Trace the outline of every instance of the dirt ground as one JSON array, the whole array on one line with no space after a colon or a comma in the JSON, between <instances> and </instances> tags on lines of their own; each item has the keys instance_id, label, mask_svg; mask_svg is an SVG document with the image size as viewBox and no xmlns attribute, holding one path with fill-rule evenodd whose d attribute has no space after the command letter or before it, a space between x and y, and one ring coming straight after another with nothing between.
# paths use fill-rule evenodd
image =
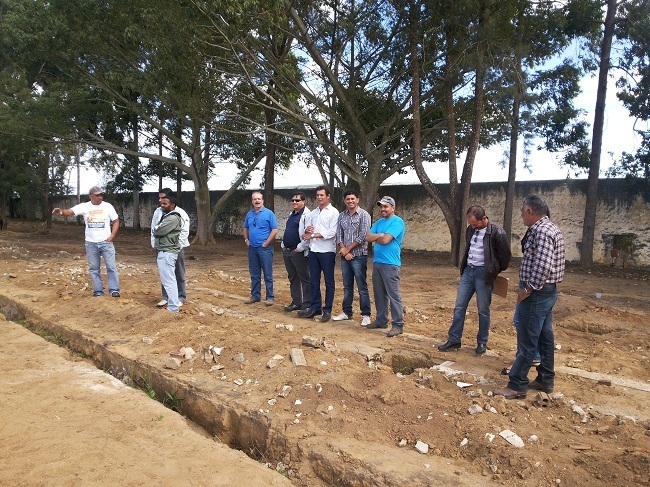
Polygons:
<instances>
[{"instance_id":1,"label":"dirt ground","mask_svg":"<svg viewBox=\"0 0 650 487\"><path fill-rule=\"evenodd\" d=\"M72 224L46 229L40 224L12 221L0 235L0 308L12 320L28 313L28 326L50 324L50 339L68 342L70 360L105 361L107 356L120 356L179 386L162 400L204 426L212 435L285 473L297 485L472 485L496 483L504 485L650 485L650 271L596 266L586 271L570 265L554 313L557 373L555 391L547 406L536 405L534 393L520 401L500 401L488 392L507 382L499 372L513 361L516 340L512 320L514 296L493 298L489 352L481 358L474 355L477 320L474 300L470 304L461 351L440 353L436 346L445 341L455 299L459 272L441 255L404 252L402 274L402 296L407 309L405 335L390 339L380 330L365 330L355 321L319 323L283 312L282 306L290 301L286 273L278 250L274 264L276 306L244 305L250 286L244 244L239 240L220 240L212 247L191 246L187 251L188 301L178 316L154 307L160 296L160 286L147 232L121 231L116 241L122 298L93 298L84 254L83 228ZM26 409L61 404L61 387L71 381L67 375L49 374L45 383L38 376L18 381L25 394L13 391L10 397ZM34 468L53 463L53 452L39 435L29 435L29 447L13 451L2 441L0 464ZM77 424L70 429L92 431L96 420L88 414L87 394L78 390L63 402ZM116 403L106 420L134 425L155 419L143 417L141 407ZM184 361L177 371L163 366L180 347L191 347L198 352L194 359ZM93 472L98 466L96 456L70 450L80 472ZM208 346L223 347L218 366L203 359ZM289 352L297 347L303 350L308 366L293 367ZM54 486L58 474L64 484L73 471L41 470ZM99 365L127 383L134 380L132 371ZM123 458L132 463L146 462L152 451L135 456L124 445ZM498 434L511 429L525 444L517 449ZM338 268L334 313L341 312L342 287ZM141 479L122 469L123 485L140 483ZM177 458L193 459L202 446L178 452ZM301 344L305 335L324 342L318 349ZM516 284L517 262L503 274ZM269 369L267 362L276 354L285 357L278 366ZM415 450L418 440L429 445L426 455ZM115 456L122 446L115 440L109 452ZM166 428L151 428L161 434L159 441L166 441ZM285 398L277 396L286 385L292 388ZM118 399L113 395L101 399L111 406ZM218 405L206 412L203 399ZM34 474L23 485L39 485ZM482 408L481 414L469 414L472 405ZM230 462L215 451L215 462ZM16 366L29 369L35 365L18 361ZM38 403L28 389L38 387ZM243 478L242 485L263 485Z\"/></svg>"}]
</instances>

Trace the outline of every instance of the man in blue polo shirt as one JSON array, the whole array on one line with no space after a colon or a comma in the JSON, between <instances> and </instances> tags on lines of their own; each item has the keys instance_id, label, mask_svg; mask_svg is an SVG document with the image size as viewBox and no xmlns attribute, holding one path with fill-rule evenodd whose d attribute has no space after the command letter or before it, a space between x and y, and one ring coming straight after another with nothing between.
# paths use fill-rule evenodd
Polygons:
<instances>
[{"instance_id":1,"label":"man in blue polo shirt","mask_svg":"<svg viewBox=\"0 0 650 487\"><path fill-rule=\"evenodd\" d=\"M384 329L388 327L388 304L390 303L392 322L391 330L386 334L389 338L403 333L404 320L400 285L401 247L405 229L404 221L395 214L395 200L389 196L384 196L377 203L380 208L382 218L375 222L366 235L366 242L375 243L372 278L376 313L376 320L368 325L366 329Z\"/></svg>"},{"instance_id":2,"label":"man in blue polo shirt","mask_svg":"<svg viewBox=\"0 0 650 487\"><path fill-rule=\"evenodd\" d=\"M251 278L251 296L244 304L252 304L261 300L261 275L263 271L266 290L266 305L270 306L274 304L273 283L273 262L274 250L273 243L278 230L277 220L273 212L263 206L263 196L261 192L257 191L252 193L252 209L248 211L244 220L243 233L248 250L249 271Z\"/></svg>"}]
</instances>

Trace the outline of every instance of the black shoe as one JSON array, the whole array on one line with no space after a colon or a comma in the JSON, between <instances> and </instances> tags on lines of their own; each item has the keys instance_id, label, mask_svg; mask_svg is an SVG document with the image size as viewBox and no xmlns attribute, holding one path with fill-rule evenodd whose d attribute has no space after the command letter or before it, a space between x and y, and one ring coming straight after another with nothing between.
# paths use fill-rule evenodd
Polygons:
<instances>
[{"instance_id":1,"label":"black shoe","mask_svg":"<svg viewBox=\"0 0 650 487\"><path fill-rule=\"evenodd\" d=\"M290 305L286 306L283 308L285 312L291 312L296 310L300 310L301 308L300 306L292 303Z\"/></svg>"},{"instance_id":2,"label":"black shoe","mask_svg":"<svg viewBox=\"0 0 650 487\"><path fill-rule=\"evenodd\" d=\"M322 315L322 310L320 309L316 309L308 308L298 312L298 316L304 318L313 318L313 317L318 315Z\"/></svg>"},{"instance_id":3,"label":"black shoe","mask_svg":"<svg viewBox=\"0 0 650 487\"><path fill-rule=\"evenodd\" d=\"M118 291L112 291L111 294L111 296L115 298L119 298L120 296L120 292Z\"/></svg>"},{"instance_id":4,"label":"black shoe","mask_svg":"<svg viewBox=\"0 0 650 487\"><path fill-rule=\"evenodd\" d=\"M449 340L444 344L439 346L438 349L440 351L455 351L461 348L461 343L459 342L452 342Z\"/></svg>"},{"instance_id":5,"label":"black shoe","mask_svg":"<svg viewBox=\"0 0 650 487\"><path fill-rule=\"evenodd\" d=\"M484 344L478 344L478 345L475 350L476 355L482 355L486 353L486 345Z\"/></svg>"},{"instance_id":6,"label":"black shoe","mask_svg":"<svg viewBox=\"0 0 650 487\"><path fill-rule=\"evenodd\" d=\"M386 323L379 323L376 321L374 321L372 322L365 327L368 329L386 329L388 328L388 324Z\"/></svg>"},{"instance_id":7,"label":"black shoe","mask_svg":"<svg viewBox=\"0 0 650 487\"><path fill-rule=\"evenodd\" d=\"M320 320L322 322L328 322L331 318L331 313L327 312L323 312L321 317Z\"/></svg>"}]
</instances>

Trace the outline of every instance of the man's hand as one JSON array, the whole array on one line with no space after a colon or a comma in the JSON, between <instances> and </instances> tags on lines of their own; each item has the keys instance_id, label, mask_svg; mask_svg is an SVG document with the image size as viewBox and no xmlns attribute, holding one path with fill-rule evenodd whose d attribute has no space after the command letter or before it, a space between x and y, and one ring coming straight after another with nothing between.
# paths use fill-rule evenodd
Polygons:
<instances>
[{"instance_id":1,"label":"man's hand","mask_svg":"<svg viewBox=\"0 0 650 487\"><path fill-rule=\"evenodd\" d=\"M518 291L517 298L517 302L518 304L530 296L530 292L526 291L526 289L524 288L520 288Z\"/></svg>"}]
</instances>

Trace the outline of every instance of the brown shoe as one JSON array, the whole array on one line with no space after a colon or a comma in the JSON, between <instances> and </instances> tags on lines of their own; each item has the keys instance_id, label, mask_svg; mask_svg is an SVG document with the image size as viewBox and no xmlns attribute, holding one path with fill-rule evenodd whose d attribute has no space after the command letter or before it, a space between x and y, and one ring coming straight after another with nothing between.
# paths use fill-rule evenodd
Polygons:
<instances>
[{"instance_id":1,"label":"brown shoe","mask_svg":"<svg viewBox=\"0 0 650 487\"><path fill-rule=\"evenodd\" d=\"M243 302L245 303L243 304L252 304L258 302L260 302L260 299L256 299L252 297L251 297Z\"/></svg>"},{"instance_id":2,"label":"brown shoe","mask_svg":"<svg viewBox=\"0 0 650 487\"><path fill-rule=\"evenodd\" d=\"M524 392L516 391L506 387L506 388L496 390L492 391L493 395L498 396L496 395L502 396L506 399L524 399L528 393Z\"/></svg>"},{"instance_id":3,"label":"brown shoe","mask_svg":"<svg viewBox=\"0 0 650 487\"><path fill-rule=\"evenodd\" d=\"M529 388L532 389L545 392L546 393L552 393L553 391L553 386L550 386L539 382L535 380L530 382L529 383Z\"/></svg>"}]
</instances>

